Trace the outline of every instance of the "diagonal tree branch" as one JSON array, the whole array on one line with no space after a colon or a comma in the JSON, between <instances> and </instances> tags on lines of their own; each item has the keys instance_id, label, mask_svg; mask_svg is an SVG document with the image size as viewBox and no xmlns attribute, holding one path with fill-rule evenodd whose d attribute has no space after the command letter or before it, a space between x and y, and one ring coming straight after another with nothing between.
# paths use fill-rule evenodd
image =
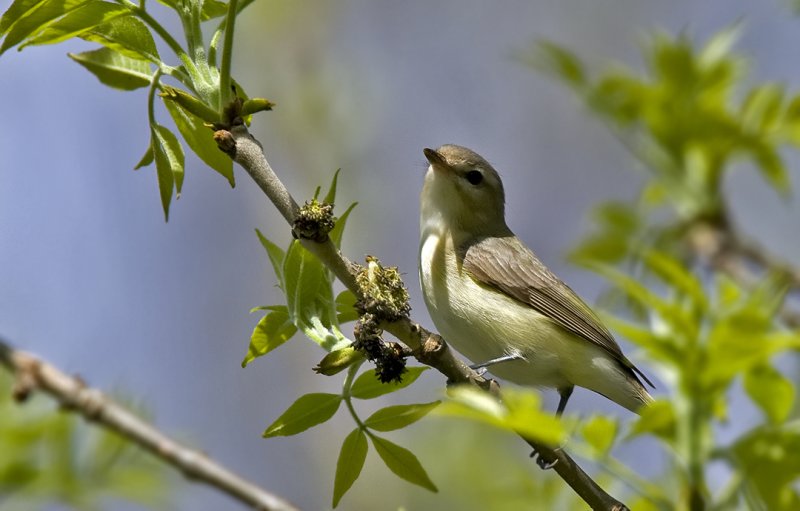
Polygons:
<instances>
[{"instance_id":1,"label":"diagonal tree branch","mask_svg":"<svg viewBox=\"0 0 800 511\"><path fill-rule=\"evenodd\" d=\"M59 402L64 409L83 415L87 420L114 431L181 471L188 479L202 482L218 489L254 509L265 511L297 511L296 507L280 497L266 491L219 464L204 454L180 444L120 405L97 389L88 387L80 379L66 374L51 364L28 353L16 350L0 339L0 362L16 376L15 397L18 401L24 400L31 392L39 390L48 394Z\"/></svg>"},{"instance_id":2,"label":"diagonal tree branch","mask_svg":"<svg viewBox=\"0 0 800 511\"><path fill-rule=\"evenodd\" d=\"M293 226L299 207L268 163L261 144L253 137L242 123L238 122L228 130L217 131L214 136L221 149L230 155L236 163L242 166L272 202L289 224ZM436 369L454 383L467 383L479 386L498 396L499 387L495 382L485 379L457 358L440 336L425 329L407 317L381 326L411 348L417 360ZM607 510L620 511L629 509L607 493L562 449L555 448L524 438L544 459L555 461L554 469L569 486L595 510ZM320 242L308 239L301 239L303 246L319 258L349 290L360 296L360 289L356 283L353 265L336 248L330 240Z\"/></svg>"},{"instance_id":3,"label":"diagonal tree branch","mask_svg":"<svg viewBox=\"0 0 800 511\"><path fill-rule=\"evenodd\" d=\"M778 259L761 246L745 238L727 222L711 224L697 221L688 231L689 246L696 256L706 264L726 274L745 288L752 288L756 286L764 273L777 273L785 276L790 288L800 292L800 268ZM777 317L789 328L800 328L800 312L791 308L785 299Z\"/></svg>"}]
</instances>

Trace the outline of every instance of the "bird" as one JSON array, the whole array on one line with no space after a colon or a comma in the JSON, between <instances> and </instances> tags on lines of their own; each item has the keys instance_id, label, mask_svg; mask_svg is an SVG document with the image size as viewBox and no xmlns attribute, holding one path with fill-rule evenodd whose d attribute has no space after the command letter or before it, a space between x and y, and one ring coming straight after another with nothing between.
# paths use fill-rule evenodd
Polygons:
<instances>
[{"instance_id":1,"label":"bird","mask_svg":"<svg viewBox=\"0 0 800 511\"><path fill-rule=\"evenodd\" d=\"M653 399L641 380L654 388L652 382L624 354L613 336L589 306L545 265L508 227L505 217L505 193L499 174L486 159L470 149L447 143L436 149L425 148L423 152L429 164L420 198L420 229L419 274L423 297L433 323L446 341L475 364L474 369L491 370L493 375L519 385L556 389L560 397L555 415L561 416L576 385L589 389L637 414Z\"/></svg>"}]
</instances>

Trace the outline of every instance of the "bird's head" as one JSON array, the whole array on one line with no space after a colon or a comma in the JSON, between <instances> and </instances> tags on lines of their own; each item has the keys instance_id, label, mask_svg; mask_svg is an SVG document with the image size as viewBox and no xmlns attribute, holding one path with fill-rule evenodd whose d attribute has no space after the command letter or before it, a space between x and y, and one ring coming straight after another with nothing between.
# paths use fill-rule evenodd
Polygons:
<instances>
[{"instance_id":1,"label":"bird's head","mask_svg":"<svg viewBox=\"0 0 800 511\"><path fill-rule=\"evenodd\" d=\"M505 197L502 182L497 172L485 159L470 149L461 146L448 144L442 146L435 150L426 148L422 151L430 164L426 175L421 197L421 220L423 225L432 222L443 223L448 229L467 236L496 235L508 231L504 217Z\"/></svg>"}]
</instances>

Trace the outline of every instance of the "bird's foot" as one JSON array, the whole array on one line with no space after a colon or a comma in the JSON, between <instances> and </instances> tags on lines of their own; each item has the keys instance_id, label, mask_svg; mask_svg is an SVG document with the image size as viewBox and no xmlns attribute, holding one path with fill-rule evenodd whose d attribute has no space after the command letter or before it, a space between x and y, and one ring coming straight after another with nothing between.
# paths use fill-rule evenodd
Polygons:
<instances>
[{"instance_id":1,"label":"bird's foot","mask_svg":"<svg viewBox=\"0 0 800 511\"><path fill-rule=\"evenodd\" d=\"M543 470L547 470L551 469L556 466L558 462L558 458L550 459L546 458L543 454L534 449L529 456L534 459L537 465ZM561 449L561 447L558 447L553 450L557 451Z\"/></svg>"}]
</instances>

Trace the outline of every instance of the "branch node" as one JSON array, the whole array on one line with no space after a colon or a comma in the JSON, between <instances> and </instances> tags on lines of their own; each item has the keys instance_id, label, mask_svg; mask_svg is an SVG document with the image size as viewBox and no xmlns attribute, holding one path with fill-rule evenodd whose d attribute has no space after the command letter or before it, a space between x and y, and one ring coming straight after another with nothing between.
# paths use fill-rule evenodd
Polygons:
<instances>
[{"instance_id":1,"label":"branch node","mask_svg":"<svg viewBox=\"0 0 800 511\"><path fill-rule=\"evenodd\" d=\"M236 142L234 136L228 131L224 129L216 130L213 137L219 148L221 150L227 154L234 160L236 156Z\"/></svg>"},{"instance_id":2,"label":"branch node","mask_svg":"<svg viewBox=\"0 0 800 511\"><path fill-rule=\"evenodd\" d=\"M293 223L292 231L294 236L301 239L308 239L320 243L327 241L329 232L335 227L336 219L333 214L333 209L334 205L319 201L315 198L309 202L307 201L300 209Z\"/></svg>"},{"instance_id":3,"label":"branch node","mask_svg":"<svg viewBox=\"0 0 800 511\"><path fill-rule=\"evenodd\" d=\"M352 345L354 349L363 353L371 361L375 363L377 377L383 383L394 381L401 381L402 375L406 370L406 363L402 346L398 343L384 341L381 336L383 332L375 316L370 313L364 313L357 322L354 329L355 340Z\"/></svg>"}]
</instances>

